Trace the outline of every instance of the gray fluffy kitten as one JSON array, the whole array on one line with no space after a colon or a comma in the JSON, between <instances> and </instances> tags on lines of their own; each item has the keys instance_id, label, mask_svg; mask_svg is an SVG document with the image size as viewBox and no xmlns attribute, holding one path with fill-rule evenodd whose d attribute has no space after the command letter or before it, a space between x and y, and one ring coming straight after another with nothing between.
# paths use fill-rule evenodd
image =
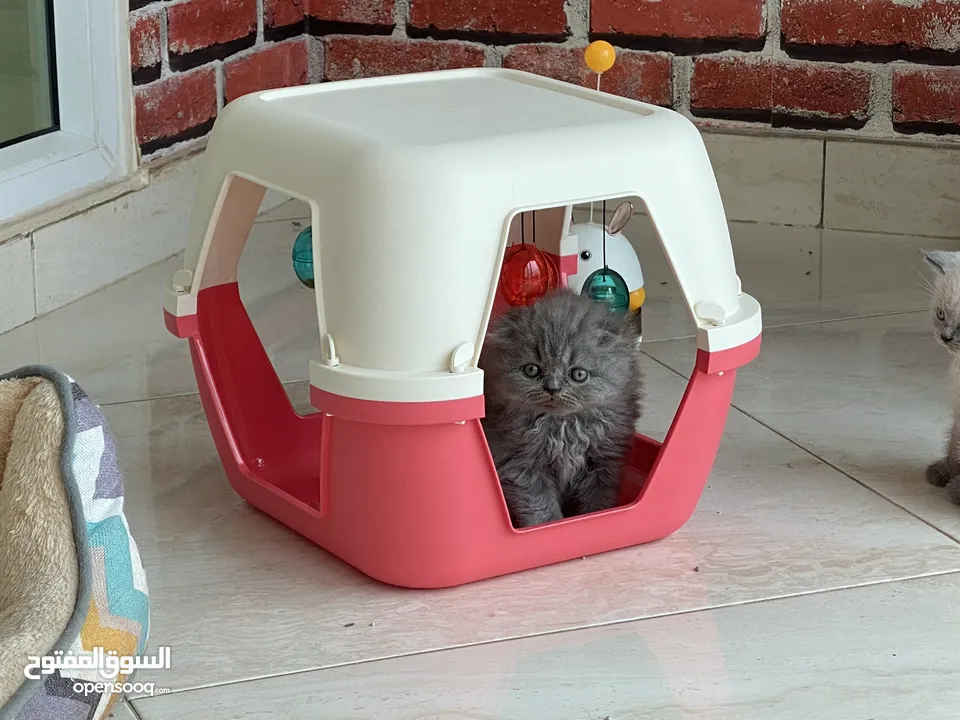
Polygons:
<instances>
[{"instance_id":1,"label":"gray fluffy kitten","mask_svg":"<svg viewBox=\"0 0 960 720\"><path fill-rule=\"evenodd\" d=\"M960 505L960 252L934 251L925 254L925 258L937 271L937 276L932 288L932 316L934 333L937 341L947 349L952 357L951 378L953 389L953 421L947 446L946 456L928 466L926 470L926 477L929 483L937 487L947 487L950 499Z\"/></svg>"},{"instance_id":2,"label":"gray fluffy kitten","mask_svg":"<svg viewBox=\"0 0 960 720\"><path fill-rule=\"evenodd\" d=\"M510 309L496 320L486 340L480 364L484 371L486 414L483 425L514 526L526 527L616 506L620 477L640 413L643 383L637 340L637 325L632 319L617 315L589 298L561 288L528 307Z\"/></svg>"}]
</instances>

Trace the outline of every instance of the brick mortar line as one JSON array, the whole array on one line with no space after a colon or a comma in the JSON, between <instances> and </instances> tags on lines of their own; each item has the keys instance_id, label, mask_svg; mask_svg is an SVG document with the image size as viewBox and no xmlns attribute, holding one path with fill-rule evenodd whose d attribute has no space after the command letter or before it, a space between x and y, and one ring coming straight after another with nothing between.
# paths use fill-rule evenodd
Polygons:
<instances>
[{"instance_id":1,"label":"brick mortar line","mask_svg":"<svg viewBox=\"0 0 960 720\"><path fill-rule=\"evenodd\" d=\"M781 48L781 4L780 0L768 0L764 6L765 14L765 23L766 35L765 39L764 52L773 58L778 59L787 55Z\"/></svg>"},{"instance_id":2,"label":"brick mortar line","mask_svg":"<svg viewBox=\"0 0 960 720\"><path fill-rule=\"evenodd\" d=\"M517 46L503 46L481 45L484 50L484 67L498 68L503 66L503 61L510 49Z\"/></svg>"},{"instance_id":3,"label":"brick mortar line","mask_svg":"<svg viewBox=\"0 0 960 720\"><path fill-rule=\"evenodd\" d=\"M579 45L586 44L589 38L590 0L565 0L563 8L569 32L568 36L563 44L568 45L575 44Z\"/></svg>"},{"instance_id":4,"label":"brick mortar line","mask_svg":"<svg viewBox=\"0 0 960 720\"><path fill-rule=\"evenodd\" d=\"M407 38L407 27L410 17L410 0L395 0L393 17L394 21L394 28L390 37L401 38Z\"/></svg>"},{"instance_id":5,"label":"brick mortar line","mask_svg":"<svg viewBox=\"0 0 960 720\"><path fill-rule=\"evenodd\" d=\"M325 64L325 47L322 39L308 35L307 40L308 64L308 83L318 83L323 80Z\"/></svg>"},{"instance_id":6,"label":"brick mortar line","mask_svg":"<svg viewBox=\"0 0 960 720\"><path fill-rule=\"evenodd\" d=\"M689 118L693 117L690 109L691 103L691 98L693 67L693 58L689 56L673 56L671 70L671 97L673 109Z\"/></svg>"},{"instance_id":7,"label":"brick mortar line","mask_svg":"<svg viewBox=\"0 0 960 720\"><path fill-rule=\"evenodd\" d=\"M169 40L167 10L167 3L160 3L160 40L161 46L160 50L161 68L161 75L159 79L166 78L173 74L170 67L169 48Z\"/></svg>"},{"instance_id":8,"label":"brick mortar line","mask_svg":"<svg viewBox=\"0 0 960 720\"><path fill-rule=\"evenodd\" d=\"M868 121L862 131L871 132L894 136L901 135L894 130L893 123L893 69L888 65L877 64L867 69L870 75L870 89L868 101Z\"/></svg>"},{"instance_id":9,"label":"brick mortar line","mask_svg":"<svg viewBox=\"0 0 960 720\"><path fill-rule=\"evenodd\" d=\"M221 112L225 104L225 80L224 65L223 61L218 60L211 63L214 67L217 99L217 115Z\"/></svg>"},{"instance_id":10,"label":"brick mortar line","mask_svg":"<svg viewBox=\"0 0 960 720\"><path fill-rule=\"evenodd\" d=\"M265 30L264 26L265 22L264 13L265 13L264 0L256 0L256 13L257 17L256 38L255 45L258 45L264 42Z\"/></svg>"}]
</instances>

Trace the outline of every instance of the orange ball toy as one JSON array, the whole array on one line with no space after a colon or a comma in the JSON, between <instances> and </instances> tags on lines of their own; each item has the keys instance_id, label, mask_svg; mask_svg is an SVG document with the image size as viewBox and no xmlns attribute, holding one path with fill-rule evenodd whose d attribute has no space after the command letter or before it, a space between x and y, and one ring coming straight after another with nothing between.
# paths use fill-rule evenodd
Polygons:
<instances>
[{"instance_id":1,"label":"orange ball toy","mask_svg":"<svg viewBox=\"0 0 960 720\"><path fill-rule=\"evenodd\" d=\"M514 307L531 305L538 299L559 286L559 274L551 258L531 244L516 244L507 248L500 276L501 289L507 302Z\"/></svg>"},{"instance_id":2,"label":"orange ball toy","mask_svg":"<svg viewBox=\"0 0 960 720\"><path fill-rule=\"evenodd\" d=\"M616 57L616 52L613 46L609 42L598 40L589 44L585 50L584 55L585 62L590 69L596 73L601 74L613 67Z\"/></svg>"}]
</instances>

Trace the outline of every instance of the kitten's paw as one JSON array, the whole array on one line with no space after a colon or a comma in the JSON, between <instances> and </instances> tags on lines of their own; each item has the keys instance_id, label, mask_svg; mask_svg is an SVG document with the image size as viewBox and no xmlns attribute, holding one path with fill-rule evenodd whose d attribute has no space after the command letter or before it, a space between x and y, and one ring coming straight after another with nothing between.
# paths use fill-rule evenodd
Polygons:
<instances>
[{"instance_id":1,"label":"kitten's paw","mask_svg":"<svg viewBox=\"0 0 960 720\"><path fill-rule=\"evenodd\" d=\"M955 504L960 505L960 478L953 478L948 485L948 498Z\"/></svg>"},{"instance_id":2,"label":"kitten's paw","mask_svg":"<svg viewBox=\"0 0 960 720\"><path fill-rule=\"evenodd\" d=\"M519 529L536 526L563 519L563 514L557 509L534 512L518 513L512 517L512 521L515 528Z\"/></svg>"},{"instance_id":3,"label":"kitten's paw","mask_svg":"<svg viewBox=\"0 0 960 720\"><path fill-rule=\"evenodd\" d=\"M926 468L925 475L927 482L936 487L946 487L952 478L952 474L947 459L945 458L932 463Z\"/></svg>"},{"instance_id":4,"label":"kitten's paw","mask_svg":"<svg viewBox=\"0 0 960 720\"><path fill-rule=\"evenodd\" d=\"M608 510L618 506L618 488L609 486L598 486L591 488L585 492L578 498L576 515L587 514Z\"/></svg>"}]
</instances>

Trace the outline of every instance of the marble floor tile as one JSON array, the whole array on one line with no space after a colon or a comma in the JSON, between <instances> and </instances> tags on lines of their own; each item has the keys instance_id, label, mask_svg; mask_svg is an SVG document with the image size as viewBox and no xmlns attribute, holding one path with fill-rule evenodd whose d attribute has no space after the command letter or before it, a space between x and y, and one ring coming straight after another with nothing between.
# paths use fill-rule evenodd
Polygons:
<instances>
[{"instance_id":1,"label":"marble floor tile","mask_svg":"<svg viewBox=\"0 0 960 720\"><path fill-rule=\"evenodd\" d=\"M114 707L109 716L109 720L143 720L128 702L118 702Z\"/></svg>"},{"instance_id":2,"label":"marble floor tile","mask_svg":"<svg viewBox=\"0 0 960 720\"><path fill-rule=\"evenodd\" d=\"M960 701L960 675L955 662L960 635L960 616L954 610L960 576L953 574L646 620L605 627L374 662L134 700L142 720L173 720L201 716L208 720L306 720L321 717L342 720L436 720L442 719L509 720L805 720L809 719L954 720Z\"/></svg>"},{"instance_id":3,"label":"marble floor tile","mask_svg":"<svg viewBox=\"0 0 960 720\"><path fill-rule=\"evenodd\" d=\"M710 481L695 516L681 531L663 541L449 590L415 591L396 589L369 580L299 536L245 504L230 488L216 455L196 396L186 396L105 407L127 480L127 514L149 576L153 609L150 653L160 644L172 647L172 670L142 672L138 679L175 690L541 634L960 569L960 546L738 412L733 414ZM685 385L677 374L649 361L647 369L651 398L641 428L662 438ZM294 397L302 401L307 390L294 385Z\"/></svg>"},{"instance_id":4,"label":"marble floor tile","mask_svg":"<svg viewBox=\"0 0 960 720\"><path fill-rule=\"evenodd\" d=\"M926 311L888 316L766 330L759 358L739 372L734 398L736 406L829 463L956 538L960 538L960 508L948 502L944 490L931 487L923 479L924 466L941 455L950 420L951 402L947 353L935 343ZM678 371L687 374L693 365L688 359L694 343L685 341L644 344L645 352Z\"/></svg>"}]
</instances>

